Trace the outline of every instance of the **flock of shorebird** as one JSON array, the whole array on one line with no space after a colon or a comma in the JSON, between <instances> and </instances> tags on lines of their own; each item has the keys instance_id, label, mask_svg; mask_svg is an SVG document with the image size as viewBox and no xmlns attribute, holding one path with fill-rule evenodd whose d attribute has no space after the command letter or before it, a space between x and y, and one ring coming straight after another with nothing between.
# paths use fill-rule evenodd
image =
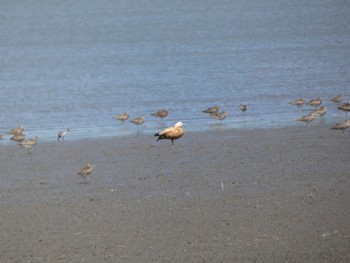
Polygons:
<instances>
[{"instance_id":1,"label":"flock of shorebird","mask_svg":"<svg viewBox=\"0 0 350 263\"><path fill-rule=\"evenodd\" d=\"M208 113L211 118L217 119L221 121L225 119L228 115L228 112L224 110L224 111L219 112L219 107L215 105L204 110L201 112ZM158 111L151 114L151 116L158 117L162 119L168 116L168 110L164 109L162 109ZM122 122L122 124L129 119L129 114L127 112L114 116L114 119L118 120ZM139 126L143 124L145 120L144 117L139 117L131 120L129 121L132 123ZM246 114L245 113L247 109L247 105L243 104L240 104L239 107L242 114Z\"/></svg>"},{"instance_id":2,"label":"flock of shorebird","mask_svg":"<svg viewBox=\"0 0 350 263\"><path fill-rule=\"evenodd\" d=\"M8 133L8 134L13 135L10 139L11 140L18 142L21 147L27 149L28 151L28 153L30 153L30 149L37 144L38 138L37 136L30 139L25 140L24 128L22 127L15 127L17 128L12 128ZM4 136L5 135L2 135L2 140Z\"/></svg>"},{"instance_id":3,"label":"flock of shorebird","mask_svg":"<svg viewBox=\"0 0 350 263\"><path fill-rule=\"evenodd\" d=\"M300 107L305 104L316 108L312 111L312 112L297 119L297 121L301 121L306 123L307 125L314 120L318 118L320 118L322 122L323 120L323 116L327 113L327 109L328 110L326 106L320 106L323 102L323 98L319 97L315 99L312 99L306 102L303 97L292 101L291 100L290 104ZM349 101L345 103L340 104L344 100L344 96L341 94L337 96L330 99L330 101L337 104L338 109L345 112L346 114L346 120L342 121L331 127L332 130L341 130L343 133L345 129L346 129L350 127L350 120L348 120L347 114L350 109L350 99Z\"/></svg>"},{"instance_id":4,"label":"flock of shorebird","mask_svg":"<svg viewBox=\"0 0 350 263\"><path fill-rule=\"evenodd\" d=\"M318 117L323 121L322 118L327 112L327 106L321 106L324 100L321 97L307 101L303 98L293 100L290 104L300 107L305 104L316 108L308 114L297 119L297 121L306 122L307 125ZM174 140L181 138L184 134L184 124L181 122L177 122L174 126L166 128L155 134L157 141L166 139L171 141L172 145L174 145ZM24 129L21 125L21 127L12 128L7 134L13 135L10 140L17 142L23 148L27 149L28 153L31 153L30 149L36 145L38 141L38 136L30 139L25 139ZM346 112L346 120L336 124L330 128L334 130L342 130L343 133L345 129L350 128L350 121L347 117L347 112L350 111L350 100L346 103L340 104L344 99L343 94L330 99L330 101L336 103L339 110ZM218 119L221 123L228 115L227 110L219 111L219 107L215 105L204 110L201 112L208 114L211 118ZM87 176L93 172L95 165L89 163L75 174L82 177L85 183ZM168 110L163 109L151 114L151 116L157 117L162 119L168 116ZM113 118L121 122L122 124L130 118L128 112L114 116ZM70 132L70 128L59 131L57 135L57 141L63 141L66 135ZM145 121L144 117L138 117L129 121L138 126L142 125ZM239 108L242 115L247 111L247 105L240 103ZM0 134L0 140L4 139L5 134Z\"/></svg>"},{"instance_id":5,"label":"flock of shorebird","mask_svg":"<svg viewBox=\"0 0 350 263\"><path fill-rule=\"evenodd\" d=\"M25 139L24 128L23 126L20 127L13 128L6 133L13 136L9 139L16 142L23 148L27 149L28 153L31 153L30 149L36 145L38 141L38 136L30 139ZM157 137L157 141L162 140L170 140L173 147L174 141L180 138L184 135L184 124L181 122L177 122L174 126L166 128L153 135ZM221 121L228 116L228 111L223 111L219 112L219 106L214 106L209 108L202 111L202 112L210 114L210 117ZM88 163L79 171L75 174L82 177L85 183L87 176L93 172L95 165ZM156 112L150 114L152 116L162 119L168 116L168 110L162 109ZM129 113L124 113L114 116L113 118L121 122L122 124L129 119ZM65 137L70 131L69 127L68 129L63 130L59 131L57 135L57 141L63 141ZM142 125L145 121L144 117L138 117L129 121L138 126ZM239 108L244 115L247 109L247 105L240 104ZM4 139L5 134L0 134L0 140Z\"/></svg>"}]
</instances>

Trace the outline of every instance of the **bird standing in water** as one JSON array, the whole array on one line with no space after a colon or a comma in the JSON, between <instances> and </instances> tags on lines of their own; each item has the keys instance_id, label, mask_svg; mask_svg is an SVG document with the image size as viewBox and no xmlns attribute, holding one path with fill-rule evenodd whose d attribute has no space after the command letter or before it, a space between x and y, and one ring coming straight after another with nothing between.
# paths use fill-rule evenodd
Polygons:
<instances>
[{"instance_id":1,"label":"bird standing in water","mask_svg":"<svg viewBox=\"0 0 350 263\"><path fill-rule=\"evenodd\" d=\"M245 113L247 109L247 105L243 104L240 104L240 108L241 114L245 114Z\"/></svg>"},{"instance_id":2,"label":"bird standing in water","mask_svg":"<svg viewBox=\"0 0 350 263\"><path fill-rule=\"evenodd\" d=\"M222 122L222 120L226 118L228 115L229 114L225 111L221 111L223 112L212 113L211 112L210 117L220 120L221 124Z\"/></svg>"},{"instance_id":3,"label":"bird standing in water","mask_svg":"<svg viewBox=\"0 0 350 263\"><path fill-rule=\"evenodd\" d=\"M215 106L210 107L205 110L201 111L205 113L211 113L209 114L213 113L217 113L219 111L219 107L215 105Z\"/></svg>"},{"instance_id":4,"label":"bird standing in water","mask_svg":"<svg viewBox=\"0 0 350 263\"><path fill-rule=\"evenodd\" d=\"M123 125L125 120L126 121L129 117L129 114L128 113L124 113L122 114L121 114L114 116L114 119L118 120L122 122Z\"/></svg>"},{"instance_id":5,"label":"bird standing in water","mask_svg":"<svg viewBox=\"0 0 350 263\"><path fill-rule=\"evenodd\" d=\"M151 114L151 116L157 117L161 118L161 120L167 116L168 115L168 111L164 109L163 109L161 110L160 110Z\"/></svg>"}]
</instances>

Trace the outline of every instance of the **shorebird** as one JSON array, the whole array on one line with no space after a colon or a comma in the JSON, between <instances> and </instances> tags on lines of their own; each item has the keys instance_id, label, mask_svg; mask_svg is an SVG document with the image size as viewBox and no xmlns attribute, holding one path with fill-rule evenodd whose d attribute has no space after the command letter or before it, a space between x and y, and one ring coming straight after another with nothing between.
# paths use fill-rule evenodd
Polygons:
<instances>
[{"instance_id":1,"label":"shorebird","mask_svg":"<svg viewBox=\"0 0 350 263\"><path fill-rule=\"evenodd\" d=\"M0 134L0 140L3 140L5 136L5 134Z\"/></svg>"},{"instance_id":2,"label":"shorebird","mask_svg":"<svg viewBox=\"0 0 350 263\"><path fill-rule=\"evenodd\" d=\"M136 118L130 121L131 122L136 125L138 126L143 124L144 122L144 117L138 117L140 118Z\"/></svg>"},{"instance_id":3,"label":"shorebird","mask_svg":"<svg viewBox=\"0 0 350 263\"><path fill-rule=\"evenodd\" d=\"M343 104L338 107L338 109L343 110L341 111L345 111L346 115L346 120L348 119L347 116L348 111L350 111L350 99L349 102Z\"/></svg>"},{"instance_id":4,"label":"shorebird","mask_svg":"<svg viewBox=\"0 0 350 263\"><path fill-rule=\"evenodd\" d=\"M304 98L298 98L300 99L296 99L290 102L291 105L300 106L302 106L305 102Z\"/></svg>"},{"instance_id":5,"label":"shorebird","mask_svg":"<svg viewBox=\"0 0 350 263\"><path fill-rule=\"evenodd\" d=\"M209 114L213 113L217 113L219 110L218 106L214 105L216 106L209 107L208 109L201 111L205 113L211 113Z\"/></svg>"},{"instance_id":6,"label":"shorebird","mask_svg":"<svg viewBox=\"0 0 350 263\"><path fill-rule=\"evenodd\" d=\"M12 134L12 135L16 134L20 134L23 133L24 129L24 127L22 126L20 127L16 127L11 129L8 133L8 134Z\"/></svg>"},{"instance_id":7,"label":"shorebird","mask_svg":"<svg viewBox=\"0 0 350 263\"><path fill-rule=\"evenodd\" d=\"M222 120L226 118L228 114L226 111L221 111L223 112L211 113L210 116L212 118L219 119L221 123L222 121Z\"/></svg>"},{"instance_id":8,"label":"shorebird","mask_svg":"<svg viewBox=\"0 0 350 263\"><path fill-rule=\"evenodd\" d=\"M337 103L338 106L339 104L339 103L343 101L344 97L342 94L339 95L330 99L331 102Z\"/></svg>"},{"instance_id":9,"label":"shorebird","mask_svg":"<svg viewBox=\"0 0 350 263\"><path fill-rule=\"evenodd\" d=\"M28 153L32 153L30 152L30 148L31 148L37 144L38 138L39 137L34 137L34 138L26 140L20 142L19 144L22 148L26 148L28 151Z\"/></svg>"},{"instance_id":10,"label":"shorebird","mask_svg":"<svg viewBox=\"0 0 350 263\"><path fill-rule=\"evenodd\" d=\"M23 141L24 139L25 141L25 135L22 133L16 133L18 134L14 134L10 139L10 140L15 141L19 143Z\"/></svg>"},{"instance_id":11,"label":"shorebird","mask_svg":"<svg viewBox=\"0 0 350 263\"><path fill-rule=\"evenodd\" d=\"M303 116L296 120L299 121L306 122L307 126L308 126L310 122L317 118L318 116L316 115L312 112L307 115Z\"/></svg>"},{"instance_id":12,"label":"shorebird","mask_svg":"<svg viewBox=\"0 0 350 263\"><path fill-rule=\"evenodd\" d=\"M343 121L339 123L338 122L335 126L331 127L331 129L336 130L342 130L342 133L344 133L344 130L350 127L350 120L347 120Z\"/></svg>"},{"instance_id":13,"label":"shorebird","mask_svg":"<svg viewBox=\"0 0 350 263\"><path fill-rule=\"evenodd\" d=\"M174 140L178 139L183 136L184 132L184 124L181 122L177 122L175 125L175 126L167 128L158 133L157 133L153 136L158 136L158 138L157 140L167 139L171 140L173 146L174 144Z\"/></svg>"},{"instance_id":14,"label":"shorebird","mask_svg":"<svg viewBox=\"0 0 350 263\"><path fill-rule=\"evenodd\" d=\"M64 130L58 132L58 135L57 140L61 140L60 139L64 140L65 135L70 131L69 127L68 129Z\"/></svg>"},{"instance_id":15,"label":"shorebird","mask_svg":"<svg viewBox=\"0 0 350 263\"><path fill-rule=\"evenodd\" d=\"M247 109L247 105L243 104L240 104L239 108L240 107L241 114L245 114L245 113Z\"/></svg>"},{"instance_id":16,"label":"shorebird","mask_svg":"<svg viewBox=\"0 0 350 263\"><path fill-rule=\"evenodd\" d=\"M82 177L83 177L85 183L86 180L86 177L93 172L95 165L93 165L89 163L86 165L78 172L76 174Z\"/></svg>"},{"instance_id":17,"label":"shorebird","mask_svg":"<svg viewBox=\"0 0 350 263\"><path fill-rule=\"evenodd\" d=\"M306 104L312 106L316 107L315 108L322 104L323 100L321 97L316 98L318 99L313 99L307 102Z\"/></svg>"},{"instance_id":18,"label":"shorebird","mask_svg":"<svg viewBox=\"0 0 350 263\"><path fill-rule=\"evenodd\" d=\"M312 112L315 116L316 114L316 117L320 117L321 121L322 122L323 122L322 117L326 114L328 109L327 108L326 106L321 106L321 107L317 109Z\"/></svg>"},{"instance_id":19,"label":"shorebird","mask_svg":"<svg viewBox=\"0 0 350 263\"><path fill-rule=\"evenodd\" d=\"M122 114L121 114L114 116L114 119L118 120L122 122L123 125L125 120L126 121L129 117L129 114L128 113L124 113Z\"/></svg>"},{"instance_id":20,"label":"shorebird","mask_svg":"<svg viewBox=\"0 0 350 263\"><path fill-rule=\"evenodd\" d=\"M164 109L163 109L161 110L160 110L151 114L151 116L158 117L162 119L168 115L168 111Z\"/></svg>"}]
</instances>

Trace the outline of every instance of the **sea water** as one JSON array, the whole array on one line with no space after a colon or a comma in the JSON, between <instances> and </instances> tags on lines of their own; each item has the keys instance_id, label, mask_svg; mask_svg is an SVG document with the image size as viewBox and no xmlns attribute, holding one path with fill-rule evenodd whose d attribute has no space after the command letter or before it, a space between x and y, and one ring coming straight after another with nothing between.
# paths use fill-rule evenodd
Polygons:
<instances>
[{"instance_id":1,"label":"sea water","mask_svg":"<svg viewBox=\"0 0 350 263\"><path fill-rule=\"evenodd\" d=\"M296 119L312 110L311 106L295 107L287 103L302 96L307 100L321 96L328 108L325 123L334 123L345 119L345 113L338 110L335 104L328 100L341 93L350 100L350 3L346 0L293 1L283 0L224 0L220 1L198 0L108 0L98 1L90 0L30 1L6 1L1 3L0 14L0 100L0 133L6 133L11 127L24 126L27 137L37 136L42 140L55 140L60 129L71 128L70 140L131 135L138 133L150 134L179 121L184 122L186 131L202 131L224 129L268 128L301 125ZM214 105L228 112L228 117L221 122L211 118L201 111ZM130 113L130 119L143 116L146 122L139 128L129 122L121 123L112 117L123 112ZM159 109L167 109L170 114L162 120L149 115ZM244 116L239 109L240 102L249 106Z\"/></svg>"}]
</instances>

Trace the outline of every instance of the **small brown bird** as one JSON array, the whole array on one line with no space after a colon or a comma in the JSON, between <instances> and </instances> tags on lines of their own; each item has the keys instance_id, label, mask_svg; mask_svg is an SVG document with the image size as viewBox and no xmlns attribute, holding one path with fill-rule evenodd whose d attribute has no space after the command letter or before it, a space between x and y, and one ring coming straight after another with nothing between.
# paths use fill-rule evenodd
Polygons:
<instances>
[{"instance_id":1,"label":"small brown bird","mask_svg":"<svg viewBox=\"0 0 350 263\"><path fill-rule=\"evenodd\" d=\"M33 147L37 144L38 138L39 137L36 137L26 140L21 141L19 144L22 148L26 148L28 151L28 153L32 153L30 151L30 149Z\"/></svg>"},{"instance_id":2,"label":"small brown bird","mask_svg":"<svg viewBox=\"0 0 350 263\"><path fill-rule=\"evenodd\" d=\"M245 114L245 113L247 109L247 105L243 104L240 104L239 108L240 107L241 114Z\"/></svg>"},{"instance_id":3,"label":"small brown bird","mask_svg":"<svg viewBox=\"0 0 350 263\"><path fill-rule=\"evenodd\" d=\"M151 114L151 116L158 117L162 119L164 118L168 115L168 111L164 109L160 110Z\"/></svg>"},{"instance_id":4,"label":"small brown bird","mask_svg":"<svg viewBox=\"0 0 350 263\"><path fill-rule=\"evenodd\" d=\"M129 115L128 113L124 113L122 114L121 114L114 116L114 119L118 120L122 122L123 125L124 123L124 121L128 120L129 116Z\"/></svg>"},{"instance_id":5,"label":"small brown bird","mask_svg":"<svg viewBox=\"0 0 350 263\"><path fill-rule=\"evenodd\" d=\"M317 118L317 115L316 115L312 112L307 115L300 117L302 118L297 119L297 121L299 121L306 122L306 123L308 127L309 123Z\"/></svg>"},{"instance_id":6,"label":"small brown bird","mask_svg":"<svg viewBox=\"0 0 350 263\"><path fill-rule=\"evenodd\" d=\"M337 105L341 102L343 101L344 97L342 94L339 95L330 99L331 102L337 103Z\"/></svg>"},{"instance_id":7,"label":"small brown bird","mask_svg":"<svg viewBox=\"0 0 350 263\"><path fill-rule=\"evenodd\" d=\"M207 113L217 113L219 111L219 107L215 105L215 106L210 107L207 109L202 111L202 112Z\"/></svg>"},{"instance_id":8,"label":"small brown bird","mask_svg":"<svg viewBox=\"0 0 350 263\"><path fill-rule=\"evenodd\" d=\"M320 97L316 98L318 99L313 99L307 102L306 104L312 106L316 107L315 108L321 105L323 101L324 100Z\"/></svg>"},{"instance_id":9,"label":"small brown bird","mask_svg":"<svg viewBox=\"0 0 350 263\"><path fill-rule=\"evenodd\" d=\"M176 140L180 138L184 135L184 124L181 122L177 122L175 125L175 126L167 128L158 133L157 133L153 136L158 136L158 138L157 140L167 139L171 140L173 146L174 144L174 140Z\"/></svg>"},{"instance_id":10,"label":"small brown bird","mask_svg":"<svg viewBox=\"0 0 350 263\"><path fill-rule=\"evenodd\" d=\"M138 126L143 124L144 122L144 117L138 117L140 118L136 118L130 121L131 122L136 125Z\"/></svg>"},{"instance_id":11,"label":"small brown bird","mask_svg":"<svg viewBox=\"0 0 350 263\"><path fill-rule=\"evenodd\" d=\"M349 102L343 104L338 107L338 109L339 109L345 112L346 114L346 120L348 119L347 114L350 110L350 99Z\"/></svg>"},{"instance_id":12,"label":"small brown bird","mask_svg":"<svg viewBox=\"0 0 350 263\"><path fill-rule=\"evenodd\" d=\"M213 118L220 120L220 122L228 116L228 113L225 111L221 111L223 112L212 113L211 112L210 117Z\"/></svg>"},{"instance_id":13,"label":"small brown bird","mask_svg":"<svg viewBox=\"0 0 350 263\"><path fill-rule=\"evenodd\" d=\"M16 133L18 134L14 134L10 139L10 140L15 141L19 143L25 140L25 135L22 133Z\"/></svg>"},{"instance_id":14,"label":"small brown bird","mask_svg":"<svg viewBox=\"0 0 350 263\"><path fill-rule=\"evenodd\" d=\"M300 106L304 105L305 101L304 98L298 98L300 99L296 99L290 102L291 105Z\"/></svg>"},{"instance_id":15,"label":"small brown bird","mask_svg":"<svg viewBox=\"0 0 350 263\"><path fill-rule=\"evenodd\" d=\"M0 134L0 140L3 140L5 136L5 134Z\"/></svg>"},{"instance_id":16,"label":"small brown bird","mask_svg":"<svg viewBox=\"0 0 350 263\"><path fill-rule=\"evenodd\" d=\"M59 131L58 135L57 140L61 140L60 139L64 140L65 135L70 131L69 127L68 129L60 131Z\"/></svg>"},{"instance_id":17,"label":"small brown bird","mask_svg":"<svg viewBox=\"0 0 350 263\"><path fill-rule=\"evenodd\" d=\"M143 124L144 122L144 117L138 117L140 118L136 118L130 121L131 122L137 126L137 135L139 132L139 126Z\"/></svg>"},{"instance_id":18,"label":"small brown bird","mask_svg":"<svg viewBox=\"0 0 350 263\"><path fill-rule=\"evenodd\" d=\"M89 163L86 165L78 172L76 174L82 177L83 177L85 183L86 180L86 177L92 173L94 169L95 165L93 165Z\"/></svg>"},{"instance_id":19,"label":"small brown bird","mask_svg":"<svg viewBox=\"0 0 350 263\"><path fill-rule=\"evenodd\" d=\"M344 133L344 130L350 127L350 120L347 120L343 121L339 123L338 123L330 129L337 130L342 130L342 133Z\"/></svg>"},{"instance_id":20,"label":"small brown bird","mask_svg":"<svg viewBox=\"0 0 350 263\"><path fill-rule=\"evenodd\" d=\"M11 129L8 133L8 134L12 134L12 135L16 134L20 134L23 133L24 129L24 127L22 126L20 127L16 127Z\"/></svg>"},{"instance_id":21,"label":"small brown bird","mask_svg":"<svg viewBox=\"0 0 350 263\"><path fill-rule=\"evenodd\" d=\"M315 116L316 114L316 117L320 117L322 123L323 121L322 117L326 114L328 110L326 106L321 106L320 108L316 109L312 112Z\"/></svg>"}]
</instances>

